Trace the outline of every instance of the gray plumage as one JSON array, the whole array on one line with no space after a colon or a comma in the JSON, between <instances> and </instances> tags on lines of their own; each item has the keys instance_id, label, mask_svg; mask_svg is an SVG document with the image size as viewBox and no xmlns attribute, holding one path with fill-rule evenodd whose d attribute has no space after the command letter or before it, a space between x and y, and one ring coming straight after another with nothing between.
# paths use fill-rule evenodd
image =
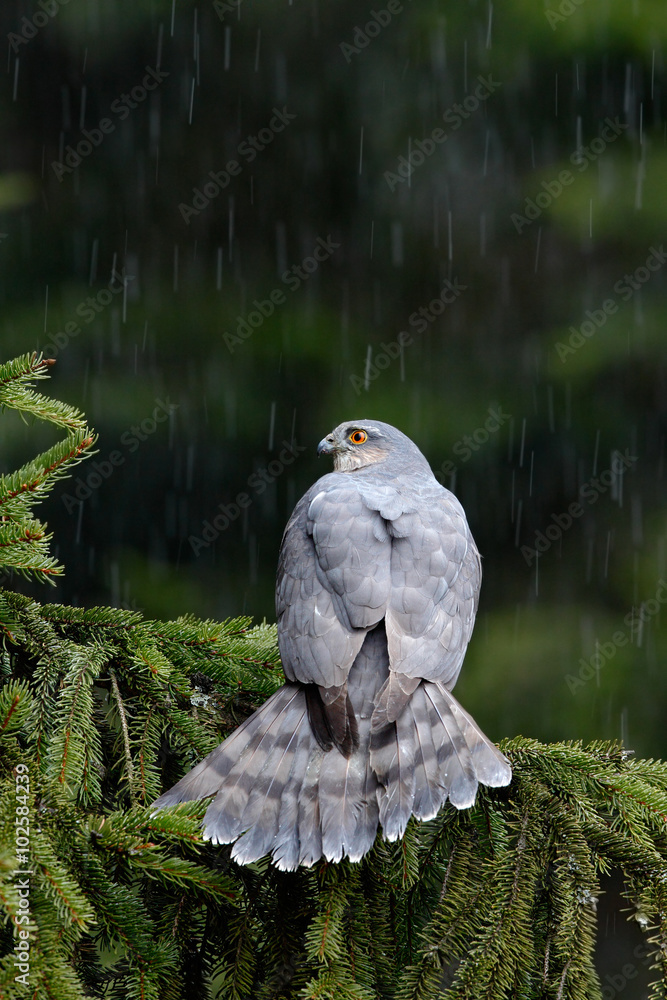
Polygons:
<instances>
[{"instance_id":1,"label":"gray plumage","mask_svg":"<svg viewBox=\"0 0 667 1000\"><path fill-rule=\"evenodd\" d=\"M205 816L205 837L219 843L234 843L231 856L244 865L270 853L276 866L287 871L325 858L358 860L371 849L380 823L386 840L402 837L411 814L422 821L433 818L447 799L460 810L474 804L478 783L501 787L512 779L509 763L451 695L473 628L481 579L480 558L459 501L437 482L418 447L398 430L382 422L362 420L342 423L319 444L318 453L333 454L335 471L320 478L298 503L285 530L279 560L276 595L279 646L287 683L210 755L154 803L157 808L214 795Z\"/></svg>"}]
</instances>

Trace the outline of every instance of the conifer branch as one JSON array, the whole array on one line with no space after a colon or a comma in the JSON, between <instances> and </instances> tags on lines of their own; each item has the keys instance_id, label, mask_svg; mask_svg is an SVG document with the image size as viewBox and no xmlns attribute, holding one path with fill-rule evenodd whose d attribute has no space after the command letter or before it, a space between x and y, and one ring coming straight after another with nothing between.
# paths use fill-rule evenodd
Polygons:
<instances>
[{"instance_id":1,"label":"conifer branch","mask_svg":"<svg viewBox=\"0 0 667 1000\"><path fill-rule=\"evenodd\" d=\"M109 674L111 682L111 686L118 709L124 745L128 787L132 806L136 805L134 793L134 767L131 754L129 733L126 715L115 672L114 670L110 670Z\"/></svg>"},{"instance_id":2,"label":"conifer branch","mask_svg":"<svg viewBox=\"0 0 667 1000\"><path fill-rule=\"evenodd\" d=\"M56 483L69 474L72 467L90 455L96 435L88 429L83 415L73 407L35 392L30 386L35 380L48 377L49 369L53 363L32 352L0 366L0 409L11 408L25 416L46 421L67 430L65 438L13 473L0 476L0 566L17 571L24 576L53 584L64 568L49 554L50 535L43 524L34 518L31 508L46 497Z\"/></svg>"}]
</instances>

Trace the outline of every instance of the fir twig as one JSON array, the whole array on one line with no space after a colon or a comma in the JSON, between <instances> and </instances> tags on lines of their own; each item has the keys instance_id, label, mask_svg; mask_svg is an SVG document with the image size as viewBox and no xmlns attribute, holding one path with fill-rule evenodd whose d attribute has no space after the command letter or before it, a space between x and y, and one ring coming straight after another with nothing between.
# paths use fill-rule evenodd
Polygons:
<instances>
[{"instance_id":1,"label":"fir twig","mask_svg":"<svg viewBox=\"0 0 667 1000\"><path fill-rule=\"evenodd\" d=\"M16 571L21 575L52 583L63 572L63 568L49 553L50 536L46 526L33 517L32 508L46 497L58 480L70 474L72 467L89 455L95 442L95 434L87 428L84 416L73 407L35 392L30 387L35 380L46 378L52 363L34 353L22 356L0 366L0 409L11 408L26 416L46 421L67 430L67 437L11 474L0 476L0 567Z\"/></svg>"},{"instance_id":2,"label":"fir twig","mask_svg":"<svg viewBox=\"0 0 667 1000\"><path fill-rule=\"evenodd\" d=\"M127 772L127 780L132 807L136 805L133 785L134 781L134 768L131 754L129 733L126 715L115 672L111 668L109 672L113 694L118 708L125 752L125 761Z\"/></svg>"}]
</instances>

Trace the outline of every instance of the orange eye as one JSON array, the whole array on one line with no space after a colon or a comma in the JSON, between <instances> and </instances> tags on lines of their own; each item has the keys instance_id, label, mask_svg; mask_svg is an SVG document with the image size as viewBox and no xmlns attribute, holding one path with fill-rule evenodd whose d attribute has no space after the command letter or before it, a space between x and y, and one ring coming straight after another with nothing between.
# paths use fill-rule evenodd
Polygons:
<instances>
[{"instance_id":1,"label":"orange eye","mask_svg":"<svg viewBox=\"0 0 667 1000\"><path fill-rule=\"evenodd\" d=\"M353 443L359 445L364 443L367 439L367 434L362 430L354 430L349 436L349 440Z\"/></svg>"}]
</instances>

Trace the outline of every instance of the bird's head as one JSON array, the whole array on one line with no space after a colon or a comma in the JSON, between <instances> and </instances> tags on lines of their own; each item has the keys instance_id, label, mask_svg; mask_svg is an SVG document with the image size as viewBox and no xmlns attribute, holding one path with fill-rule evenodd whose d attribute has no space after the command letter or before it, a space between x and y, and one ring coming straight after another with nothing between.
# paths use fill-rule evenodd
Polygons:
<instances>
[{"instance_id":1,"label":"bird's head","mask_svg":"<svg viewBox=\"0 0 667 1000\"><path fill-rule=\"evenodd\" d=\"M388 424L382 422L362 419L342 422L318 444L317 454L333 455L335 472L350 472L386 461L393 455L407 447L422 458L421 454L413 443L400 431Z\"/></svg>"}]
</instances>

